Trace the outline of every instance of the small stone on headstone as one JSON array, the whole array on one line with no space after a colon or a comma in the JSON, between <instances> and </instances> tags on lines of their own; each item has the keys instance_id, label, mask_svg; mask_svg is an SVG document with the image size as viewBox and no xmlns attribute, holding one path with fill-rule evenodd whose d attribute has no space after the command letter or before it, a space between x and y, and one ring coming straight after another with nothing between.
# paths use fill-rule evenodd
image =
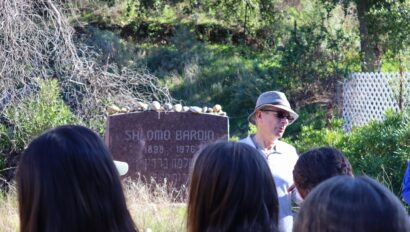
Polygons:
<instances>
[{"instance_id":1,"label":"small stone on headstone","mask_svg":"<svg viewBox=\"0 0 410 232\"><path fill-rule=\"evenodd\" d=\"M148 104L141 102L137 102L137 105L140 110L144 111L148 109Z\"/></svg>"},{"instance_id":2,"label":"small stone on headstone","mask_svg":"<svg viewBox=\"0 0 410 232\"><path fill-rule=\"evenodd\" d=\"M129 112L134 112L138 110L138 107L135 105L131 105L129 108Z\"/></svg>"},{"instance_id":3,"label":"small stone on headstone","mask_svg":"<svg viewBox=\"0 0 410 232\"><path fill-rule=\"evenodd\" d=\"M129 112L129 108L127 107L122 107L120 111L121 113L125 113Z\"/></svg>"},{"instance_id":4,"label":"small stone on headstone","mask_svg":"<svg viewBox=\"0 0 410 232\"><path fill-rule=\"evenodd\" d=\"M187 106L183 106L182 111L185 112L189 111L189 108L191 108Z\"/></svg>"},{"instance_id":5,"label":"small stone on headstone","mask_svg":"<svg viewBox=\"0 0 410 232\"><path fill-rule=\"evenodd\" d=\"M151 110L157 111L157 112L161 110L161 106L159 102L157 101L153 101L150 106Z\"/></svg>"},{"instance_id":6,"label":"small stone on headstone","mask_svg":"<svg viewBox=\"0 0 410 232\"><path fill-rule=\"evenodd\" d=\"M174 106L170 103L165 103L164 106L163 106L166 111L172 111L173 107Z\"/></svg>"},{"instance_id":7,"label":"small stone on headstone","mask_svg":"<svg viewBox=\"0 0 410 232\"><path fill-rule=\"evenodd\" d=\"M175 106L173 107L175 112L181 112L183 107L182 106L181 104L175 104L177 105L173 105Z\"/></svg>"},{"instance_id":8,"label":"small stone on headstone","mask_svg":"<svg viewBox=\"0 0 410 232\"><path fill-rule=\"evenodd\" d=\"M113 105L107 107L107 111L109 115L110 115L120 112L121 110L119 107L113 104Z\"/></svg>"},{"instance_id":9,"label":"small stone on headstone","mask_svg":"<svg viewBox=\"0 0 410 232\"><path fill-rule=\"evenodd\" d=\"M216 113L220 112L222 108L221 105L217 104L213 107L213 112L217 112Z\"/></svg>"},{"instance_id":10,"label":"small stone on headstone","mask_svg":"<svg viewBox=\"0 0 410 232\"><path fill-rule=\"evenodd\" d=\"M195 106L191 106L190 109L191 112L198 113L202 113L202 108Z\"/></svg>"}]
</instances>

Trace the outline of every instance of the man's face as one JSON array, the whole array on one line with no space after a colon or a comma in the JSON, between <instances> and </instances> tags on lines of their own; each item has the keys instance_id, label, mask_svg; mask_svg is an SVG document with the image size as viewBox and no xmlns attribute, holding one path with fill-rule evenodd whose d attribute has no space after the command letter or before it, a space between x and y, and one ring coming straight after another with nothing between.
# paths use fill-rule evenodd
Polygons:
<instances>
[{"instance_id":1,"label":"man's face","mask_svg":"<svg viewBox=\"0 0 410 232\"><path fill-rule=\"evenodd\" d=\"M255 116L256 116L256 120L258 121L258 130L262 130L263 133L271 134L272 135L277 139L282 137L288 124L291 119L291 117L288 112L285 111L274 107L265 107L265 108L258 110Z\"/></svg>"}]
</instances>

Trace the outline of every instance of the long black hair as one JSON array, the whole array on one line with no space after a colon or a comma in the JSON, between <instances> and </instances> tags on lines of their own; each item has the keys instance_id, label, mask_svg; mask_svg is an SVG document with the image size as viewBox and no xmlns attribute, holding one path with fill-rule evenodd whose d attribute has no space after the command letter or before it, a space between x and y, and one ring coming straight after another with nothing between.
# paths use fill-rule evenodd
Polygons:
<instances>
[{"instance_id":1,"label":"long black hair","mask_svg":"<svg viewBox=\"0 0 410 232\"><path fill-rule=\"evenodd\" d=\"M278 201L275 184L269 168L265 160L257 150L246 144L231 142L224 142L208 145L199 153L194 162L190 181L188 207L188 220L187 224L188 232L211 231L277 231L278 221Z\"/></svg>"},{"instance_id":2,"label":"long black hair","mask_svg":"<svg viewBox=\"0 0 410 232\"><path fill-rule=\"evenodd\" d=\"M72 125L66 125L47 131L32 141L22 155L17 172L17 179L20 222L20 231L25 232L88 232L92 231L125 232L132 232L137 231L127 208L119 176L112 159L111 155L98 135L91 130L82 126Z\"/></svg>"}]
</instances>

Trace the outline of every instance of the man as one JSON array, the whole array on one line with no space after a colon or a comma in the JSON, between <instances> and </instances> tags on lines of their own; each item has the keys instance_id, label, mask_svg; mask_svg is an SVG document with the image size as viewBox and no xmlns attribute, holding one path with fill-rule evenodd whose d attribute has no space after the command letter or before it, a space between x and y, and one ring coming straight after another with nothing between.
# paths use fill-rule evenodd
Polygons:
<instances>
[{"instance_id":1,"label":"man","mask_svg":"<svg viewBox=\"0 0 410 232\"><path fill-rule=\"evenodd\" d=\"M402 189L402 196L405 202L409 205L410 205L410 162L408 162L408 165L405 174L403 178Z\"/></svg>"},{"instance_id":2,"label":"man","mask_svg":"<svg viewBox=\"0 0 410 232\"><path fill-rule=\"evenodd\" d=\"M293 184L293 177L292 172L298 157L296 150L293 146L279 140L283 135L287 126L294 122L298 118L298 114L293 111L284 93L277 91L269 91L263 93L258 97L254 111L248 116L248 121L256 126L257 129L255 134L250 135L244 139L239 141L250 145L256 148L267 161L273 175L276 185L279 203L279 230L282 232L291 232L293 224L293 216L291 208L291 194L287 191Z\"/></svg>"}]
</instances>

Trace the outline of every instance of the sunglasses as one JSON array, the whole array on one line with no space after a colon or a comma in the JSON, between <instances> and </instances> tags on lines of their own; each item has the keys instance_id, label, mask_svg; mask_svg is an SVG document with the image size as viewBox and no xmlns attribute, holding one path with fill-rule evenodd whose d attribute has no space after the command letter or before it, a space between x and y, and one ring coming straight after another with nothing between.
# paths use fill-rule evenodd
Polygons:
<instances>
[{"instance_id":1,"label":"sunglasses","mask_svg":"<svg viewBox=\"0 0 410 232\"><path fill-rule=\"evenodd\" d=\"M293 121L294 119L294 117L290 116L287 112L283 111L271 110L266 109L262 109L261 111L266 112L274 112L276 117L279 119L283 119L285 118L289 121Z\"/></svg>"}]
</instances>

